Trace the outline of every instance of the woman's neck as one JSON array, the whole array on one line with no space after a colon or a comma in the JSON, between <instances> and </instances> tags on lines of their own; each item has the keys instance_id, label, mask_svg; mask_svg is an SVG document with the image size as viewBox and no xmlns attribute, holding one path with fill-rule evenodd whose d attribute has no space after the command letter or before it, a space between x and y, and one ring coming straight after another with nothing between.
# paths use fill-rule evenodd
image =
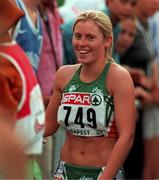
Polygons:
<instances>
[{"instance_id":1,"label":"woman's neck","mask_svg":"<svg viewBox=\"0 0 159 180\"><path fill-rule=\"evenodd\" d=\"M107 61L103 61L99 63L100 62L98 62L94 64L90 64L90 65L83 64L82 67L80 75L80 79L84 82L88 82L87 83L91 82L95 80L99 77L102 72L104 68L106 63L107 63Z\"/></svg>"}]
</instances>

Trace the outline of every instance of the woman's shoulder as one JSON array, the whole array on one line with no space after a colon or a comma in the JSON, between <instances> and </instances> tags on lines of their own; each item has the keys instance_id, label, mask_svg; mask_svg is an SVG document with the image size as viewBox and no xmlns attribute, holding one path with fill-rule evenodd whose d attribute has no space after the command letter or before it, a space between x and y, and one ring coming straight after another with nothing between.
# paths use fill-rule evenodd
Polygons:
<instances>
[{"instance_id":1,"label":"woman's shoulder","mask_svg":"<svg viewBox=\"0 0 159 180\"><path fill-rule=\"evenodd\" d=\"M66 75L67 73L68 76L74 74L79 68L81 64L75 64L73 65L65 65L61 66L58 70L58 73L64 75L65 74Z\"/></svg>"},{"instance_id":2,"label":"woman's shoulder","mask_svg":"<svg viewBox=\"0 0 159 180\"><path fill-rule=\"evenodd\" d=\"M110 70L110 75L115 78L119 78L121 76L122 77L123 75L123 77L127 76L131 76L130 75L127 69L124 67L116 63L112 63Z\"/></svg>"},{"instance_id":3,"label":"woman's shoulder","mask_svg":"<svg viewBox=\"0 0 159 180\"><path fill-rule=\"evenodd\" d=\"M131 77L130 74L127 69L116 63L112 63L108 74L107 79L108 89L110 89L110 93L112 89L118 89L118 88L120 89L122 87L129 86L133 87L133 82ZM116 83L117 82L119 83Z\"/></svg>"},{"instance_id":4,"label":"woman's shoulder","mask_svg":"<svg viewBox=\"0 0 159 180\"><path fill-rule=\"evenodd\" d=\"M79 68L81 64L77 64L73 65L64 65L59 68L56 74L56 82L57 80L60 84L62 82L64 84L68 83Z\"/></svg>"}]
</instances>

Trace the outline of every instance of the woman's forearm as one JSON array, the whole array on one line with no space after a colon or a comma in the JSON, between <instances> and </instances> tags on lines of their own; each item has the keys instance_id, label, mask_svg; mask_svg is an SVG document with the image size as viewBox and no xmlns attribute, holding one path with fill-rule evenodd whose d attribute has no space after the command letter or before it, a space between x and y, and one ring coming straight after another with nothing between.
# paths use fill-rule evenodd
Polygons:
<instances>
[{"instance_id":1,"label":"woman's forearm","mask_svg":"<svg viewBox=\"0 0 159 180\"><path fill-rule=\"evenodd\" d=\"M123 133L123 135L119 137L119 138L114 146L114 147L108 161L106 165L106 167L103 173L100 178L100 180L105 179L113 179L116 175L118 171L122 166L131 148L133 144L134 135L130 135L126 137L123 136L125 136Z\"/></svg>"}]
</instances>

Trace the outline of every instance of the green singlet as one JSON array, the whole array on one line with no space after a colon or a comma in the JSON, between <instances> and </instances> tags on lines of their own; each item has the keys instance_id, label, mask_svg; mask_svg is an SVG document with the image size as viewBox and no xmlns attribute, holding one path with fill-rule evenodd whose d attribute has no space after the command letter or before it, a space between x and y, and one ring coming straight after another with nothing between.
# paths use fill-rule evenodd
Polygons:
<instances>
[{"instance_id":1,"label":"green singlet","mask_svg":"<svg viewBox=\"0 0 159 180\"><path fill-rule=\"evenodd\" d=\"M58 110L58 121L66 130L74 135L79 136L91 137L100 136L113 137L117 137L114 115L114 106L113 97L109 93L106 86L106 78L112 61L108 61L99 77L94 81L89 83L85 83L80 80L81 65L76 72L71 80L67 85L64 90L63 95L60 106Z\"/></svg>"}]
</instances>

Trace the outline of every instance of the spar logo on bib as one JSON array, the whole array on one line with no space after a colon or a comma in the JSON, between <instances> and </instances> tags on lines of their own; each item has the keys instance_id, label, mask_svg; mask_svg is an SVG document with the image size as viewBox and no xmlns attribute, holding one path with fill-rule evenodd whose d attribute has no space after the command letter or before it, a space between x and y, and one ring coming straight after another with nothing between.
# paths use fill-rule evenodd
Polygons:
<instances>
[{"instance_id":1,"label":"spar logo on bib","mask_svg":"<svg viewBox=\"0 0 159 180\"><path fill-rule=\"evenodd\" d=\"M100 105L102 101L102 97L98 94L94 93L90 94L92 93L64 93L63 96L62 100L62 104L67 104L82 105L89 106L91 105L96 106Z\"/></svg>"}]
</instances>

